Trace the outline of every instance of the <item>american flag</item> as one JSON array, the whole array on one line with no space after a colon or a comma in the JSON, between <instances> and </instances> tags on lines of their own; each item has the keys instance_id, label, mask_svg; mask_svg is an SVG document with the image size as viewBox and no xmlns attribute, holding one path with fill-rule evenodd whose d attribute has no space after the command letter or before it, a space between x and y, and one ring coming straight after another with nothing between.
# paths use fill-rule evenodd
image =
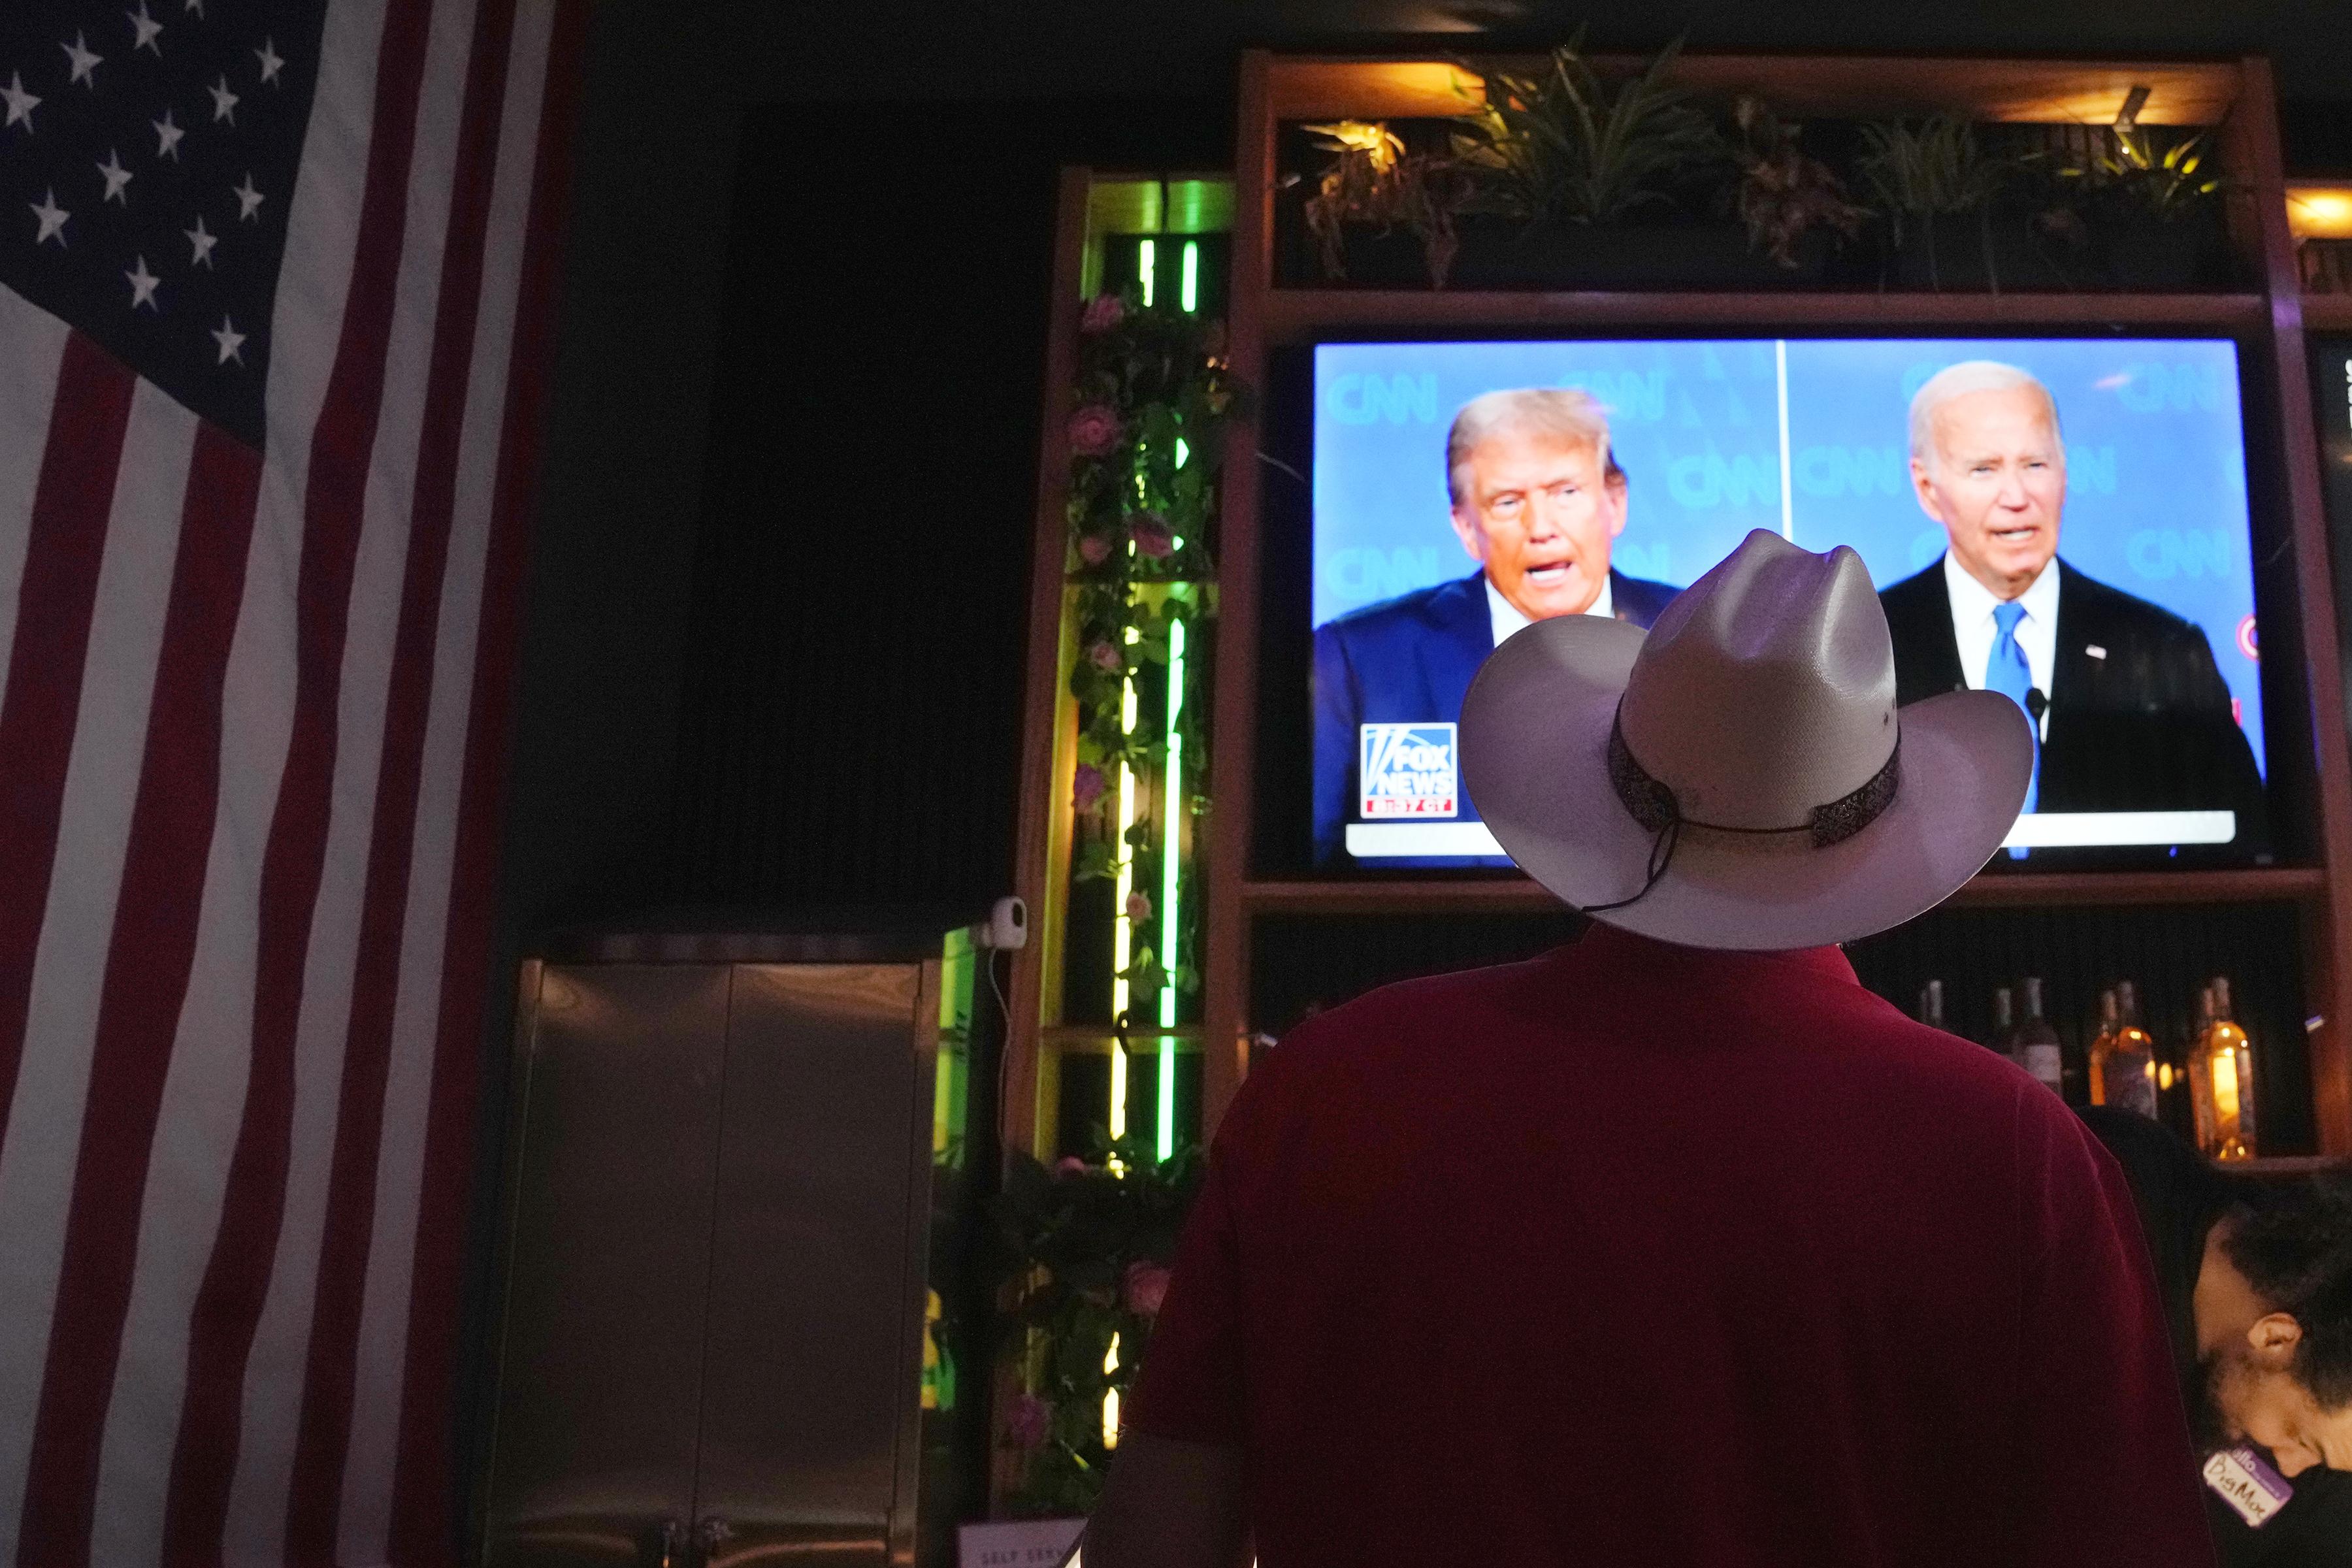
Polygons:
<instances>
[{"instance_id":1,"label":"american flag","mask_svg":"<svg viewBox=\"0 0 2352 1568\"><path fill-rule=\"evenodd\" d=\"M32 1565L432 1563L455 1556L451 1377L487 954L490 837L572 67L583 19L580 0L0 0L0 1558Z\"/></svg>"}]
</instances>

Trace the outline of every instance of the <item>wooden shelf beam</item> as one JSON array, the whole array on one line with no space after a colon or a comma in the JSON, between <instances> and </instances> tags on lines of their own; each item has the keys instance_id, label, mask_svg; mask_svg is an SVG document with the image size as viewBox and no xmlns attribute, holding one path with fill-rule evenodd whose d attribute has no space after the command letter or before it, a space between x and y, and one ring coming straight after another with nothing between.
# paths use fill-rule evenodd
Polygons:
<instances>
[{"instance_id":1,"label":"wooden shelf beam","mask_svg":"<svg viewBox=\"0 0 2352 1568\"><path fill-rule=\"evenodd\" d=\"M2241 61L2173 62L1880 57L1685 55L1671 72L1676 84L1714 97L1756 93L1789 117L1890 118L1948 111L1993 122L2111 124L2136 86L2150 89L2136 120L2148 125L2210 125L2222 122L2244 89ZM1484 100L1475 76L1451 61L1408 57L1377 59L1283 56L1272 58L1266 106L1274 121L1447 117ZM1542 71L1549 60L1539 55L1482 58L1472 63L1521 76ZM1593 62L1604 71L1638 69L1647 62L1632 57L1601 56Z\"/></svg>"},{"instance_id":2,"label":"wooden shelf beam","mask_svg":"<svg viewBox=\"0 0 2352 1568\"><path fill-rule=\"evenodd\" d=\"M2045 293L1795 292L1504 292L1285 289L1272 290L1264 303L1264 331L1268 343L1312 342L1356 330L1444 331L1491 328L1584 331L1598 328L1650 326L1815 329L1843 327L1876 331L1983 327L2148 328L2201 330L2222 335L2255 332L2269 323L2266 297L2252 293Z\"/></svg>"}]
</instances>

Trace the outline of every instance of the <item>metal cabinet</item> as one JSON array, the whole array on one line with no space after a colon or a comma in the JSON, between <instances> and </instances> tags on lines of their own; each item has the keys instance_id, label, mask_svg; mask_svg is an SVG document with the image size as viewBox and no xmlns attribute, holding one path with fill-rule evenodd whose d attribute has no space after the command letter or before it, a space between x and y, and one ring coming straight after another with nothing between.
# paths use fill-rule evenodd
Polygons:
<instances>
[{"instance_id":1,"label":"metal cabinet","mask_svg":"<svg viewBox=\"0 0 2352 1568\"><path fill-rule=\"evenodd\" d=\"M583 1568L590 1563L718 1568L785 1560L809 1564L907 1564L913 1554L940 947L934 935L924 957L919 943L766 937L718 943L734 962L677 961L677 945L606 940L589 962L531 961L523 974L497 1399L481 1545L489 1568Z\"/></svg>"}]
</instances>

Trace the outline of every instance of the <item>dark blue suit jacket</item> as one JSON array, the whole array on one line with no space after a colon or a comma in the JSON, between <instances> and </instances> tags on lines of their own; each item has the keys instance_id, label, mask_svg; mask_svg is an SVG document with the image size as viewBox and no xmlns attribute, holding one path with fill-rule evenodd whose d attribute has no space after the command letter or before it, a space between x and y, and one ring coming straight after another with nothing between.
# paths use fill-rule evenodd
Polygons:
<instances>
[{"instance_id":1,"label":"dark blue suit jacket","mask_svg":"<svg viewBox=\"0 0 2352 1568\"><path fill-rule=\"evenodd\" d=\"M1317 864L1333 864L1344 851L1345 828L1357 816L1358 727L1368 722L1457 722L1470 682L1495 645L1483 571L1339 616L1316 630L1313 669L1315 838ZM1612 569L1610 575L1614 617L1646 629L1679 590L1664 584L1632 578ZM1476 812L1464 795L1457 820L1475 820Z\"/></svg>"}]
</instances>

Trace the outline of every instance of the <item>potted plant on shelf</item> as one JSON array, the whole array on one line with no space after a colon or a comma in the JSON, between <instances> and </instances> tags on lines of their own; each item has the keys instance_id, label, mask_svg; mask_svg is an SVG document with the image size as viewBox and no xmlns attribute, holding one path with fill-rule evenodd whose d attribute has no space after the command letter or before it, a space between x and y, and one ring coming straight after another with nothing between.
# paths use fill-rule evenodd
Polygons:
<instances>
[{"instance_id":1,"label":"potted plant on shelf","mask_svg":"<svg viewBox=\"0 0 2352 1568\"><path fill-rule=\"evenodd\" d=\"M1307 230L1316 241L1323 277L1336 280L1349 278L1349 228L1371 231L1357 242L1360 247L1377 247L1401 228L1417 246L1420 262L1433 288L1444 288L1457 246L1454 219L1469 197L1468 175L1459 162L1444 153L1412 152L1385 122L1342 121L1303 126L1319 150L1334 154L1302 211ZM1381 271L1393 275L1392 261Z\"/></svg>"},{"instance_id":2,"label":"potted plant on shelf","mask_svg":"<svg viewBox=\"0 0 2352 1568\"><path fill-rule=\"evenodd\" d=\"M2059 182L2078 193L2079 206L2108 281L2116 287L2179 289L2214 280L2226 268L2226 247L2219 214L2224 181L2211 171L2207 159L2210 132L2196 133L2158 149L2147 128L2130 128L2104 132L2104 148L2059 168Z\"/></svg>"},{"instance_id":3,"label":"potted plant on shelf","mask_svg":"<svg viewBox=\"0 0 2352 1568\"><path fill-rule=\"evenodd\" d=\"M1801 146L1801 127L1783 123L1759 99L1743 95L1733 104L1731 153L1742 177L1732 194L1733 207L1745 226L1749 247L1787 272L1816 279L1831 249L1857 236L1871 216L1868 209L1848 201L1843 182L1822 162L1807 154Z\"/></svg>"},{"instance_id":4,"label":"potted plant on shelf","mask_svg":"<svg viewBox=\"0 0 2352 1568\"><path fill-rule=\"evenodd\" d=\"M1863 126L1864 150L1857 163L1885 218L1888 246L1883 279L1897 287L1935 289L1983 288L1997 292L2001 285L1993 232L1993 203L2016 174L2015 163L1986 153L1972 124L1958 116L1939 115L1919 122L1894 121Z\"/></svg>"},{"instance_id":5,"label":"potted plant on shelf","mask_svg":"<svg viewBox=\"0 0 2352 1568\"><path fill-rule=\"evenodd\" d=\"M1730 153L1708 113L1670 79L1680 46L1668 45L1640 72L1612 86L1582 57L1580 34L1553 51L1550 69L1539 78L1481 71L1483 97L1458 118L1451 149L1474 181L1455 275L1466 285L1579 288L1735 285L1778 281L1775 266L1750 252L1741 226L1709 220L1703 189L1731 174Z\"/></svg>"}]
</instances>

